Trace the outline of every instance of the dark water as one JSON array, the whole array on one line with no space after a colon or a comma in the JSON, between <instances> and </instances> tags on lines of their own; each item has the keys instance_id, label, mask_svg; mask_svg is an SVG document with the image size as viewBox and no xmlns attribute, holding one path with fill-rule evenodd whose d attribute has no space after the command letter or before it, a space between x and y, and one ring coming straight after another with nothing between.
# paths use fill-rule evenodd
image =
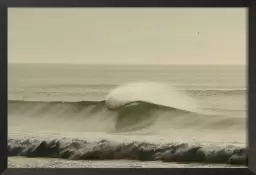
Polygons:
<instances>
[{"instance_id":1,"label":"dark water","mask_svg":"<svg viewBox=\"0 0 256 175\"><path fill-rule=\"evenodd\" d=\"M245 164L246 158L245 146L246 142L246 82L245 67L241 66L128 66L118 65L114 66L50 65L16 65L9 66L8 83L9 99L8 103L9 141L9 156L47 157L88 160L89 159L127 159L147 161L149 160L173 162L196 162Z\"/></svg>"}]
</instances>

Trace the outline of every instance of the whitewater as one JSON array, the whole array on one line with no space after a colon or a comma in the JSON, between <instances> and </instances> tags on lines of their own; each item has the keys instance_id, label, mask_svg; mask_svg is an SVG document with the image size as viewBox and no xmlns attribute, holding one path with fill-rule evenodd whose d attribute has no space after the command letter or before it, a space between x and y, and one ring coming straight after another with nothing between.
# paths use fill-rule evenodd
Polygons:
<instances>
[{"instance_id":1,"label":"whitewater","mask_svg":"<svg viewBox=\"0 0 256 175\"><path fill-rule=\"evenodd\" d=\"M157 162L155 166L169 162L206 163L210 165L214 164L245 165L247 160L246 147L246 83L245 68L241 66L134 66L117 65L113 66L100 65L96 66L74 65L50 65L14 64L9 66L8 79L8 146L10 161L17 156L33 158L57 158L63 161L74 160L127 160L135 162L140 161L153 161Z\"/></svg>"}]
</instances>

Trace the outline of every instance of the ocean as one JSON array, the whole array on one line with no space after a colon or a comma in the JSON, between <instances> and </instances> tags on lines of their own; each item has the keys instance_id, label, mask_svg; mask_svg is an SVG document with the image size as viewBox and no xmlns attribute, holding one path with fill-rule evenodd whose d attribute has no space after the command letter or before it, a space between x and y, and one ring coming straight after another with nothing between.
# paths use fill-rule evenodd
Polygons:
<instances>
[{"instance_id":1,"label":"ocean","mask_svg":"<svg viewBox=\"0 0 256 175\"><path fill-rule=\"evenodd\" d=\"M9 63L8 68L8 141L9 167L70 167L112 167L170 167L228 166L242 166L246 164L247 158L246 148L247 84L246 65L96 65L74 64L47 64L41 63L33 64ZM50 163L43 162L55 162L54 166ZM40 162L35 166L34 162Z\"/></svg>"}]
</instances>

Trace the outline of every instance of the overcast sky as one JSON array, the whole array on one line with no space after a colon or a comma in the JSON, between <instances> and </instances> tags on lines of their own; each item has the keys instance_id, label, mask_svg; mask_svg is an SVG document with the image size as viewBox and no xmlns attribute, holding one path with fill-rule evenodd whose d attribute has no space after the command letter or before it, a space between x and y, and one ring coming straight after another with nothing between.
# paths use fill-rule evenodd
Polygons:
<instances>
[{"instance_id":1,"label":"overcast sky","mask_svg":"<svg viewBox=\"0 0 256 175\"><path fill-rule=\"evenodd\" d=\"M8 8L8 56L9 62L50 62L73 63L112 64L193 64L246 64L246 15L247 13L245 8L142 8L46 8L42 9L36 8Z\"/></svg>"}]
</instances>

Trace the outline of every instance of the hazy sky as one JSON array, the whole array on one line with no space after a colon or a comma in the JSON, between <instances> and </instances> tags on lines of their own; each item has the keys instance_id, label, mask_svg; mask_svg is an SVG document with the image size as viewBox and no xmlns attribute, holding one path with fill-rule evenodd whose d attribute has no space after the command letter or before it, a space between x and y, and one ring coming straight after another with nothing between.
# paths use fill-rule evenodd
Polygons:
<instances>
[{"instance_id":1,"label":"hazy sky","mask_svg":"<svg viewBox=\"0 0 256 175\"><path fill-rule=\"evenodd\" d=\"M50 8L41 9L37 8L8 8L8 56L9 62L60 62L69 63L118 64L125 63L138 64L246 64L246 8L138 8Z\"/></svg>"}]
</instances>

